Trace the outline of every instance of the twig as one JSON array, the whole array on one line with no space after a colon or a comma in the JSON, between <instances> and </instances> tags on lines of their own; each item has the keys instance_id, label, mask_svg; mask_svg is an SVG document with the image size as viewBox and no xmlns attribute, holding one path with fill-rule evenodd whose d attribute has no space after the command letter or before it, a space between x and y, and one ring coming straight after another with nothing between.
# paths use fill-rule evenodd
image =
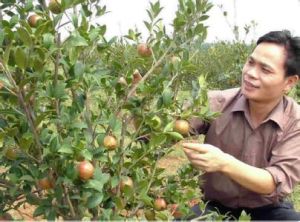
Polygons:
<instances>
[{"instance_id":1,"label":"twig","mask_svg":"<svg viewBox=\"0 0 300 222\"><path fill-rule=\"evenodd\" d=\"M63 188L65 197L68 205L69 205L72 218L75 219L76 215L74 209L74 208L70 199L67 188L63 185L62 184Z\"/></svg>"}]
</instances>

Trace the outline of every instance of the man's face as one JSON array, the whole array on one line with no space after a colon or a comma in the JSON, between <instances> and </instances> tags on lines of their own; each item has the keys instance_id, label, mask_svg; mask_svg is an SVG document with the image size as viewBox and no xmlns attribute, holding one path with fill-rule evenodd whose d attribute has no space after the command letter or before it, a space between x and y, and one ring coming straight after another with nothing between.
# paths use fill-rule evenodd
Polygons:
<instances>
[{"instance_id":1,"label":"man's face","mask_svg":"<svg viewBox=\"0 0 300 222\"><path fill-rule=\"evenodd\" d=\"M286 51L284 47L273 43L261 43L257 45L245 64L242 71L242 92L246 97L252 101L258 102L262 102L269 103L267 102L277 101L286 91L290 89L291 85L290 77L285 78L284 64L286 57Z\"/></svg>"}]
</instances>

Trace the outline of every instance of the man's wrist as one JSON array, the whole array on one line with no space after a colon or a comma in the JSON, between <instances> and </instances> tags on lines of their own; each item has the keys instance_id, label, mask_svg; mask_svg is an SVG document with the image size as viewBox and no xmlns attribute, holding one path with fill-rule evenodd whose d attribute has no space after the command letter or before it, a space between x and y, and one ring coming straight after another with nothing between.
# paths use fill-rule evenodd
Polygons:
<instances>
[{"instance_id":1,"label":"man's wrist","mask_svg":"<svg viewBox=\"0 0 300 222\"><path fill-rule=\"evenodd\" d=\"M233 167L232 167L236 159L231 155L226 153L224 153L224 159L223 166L222 166L220 171L225 174L229 174L231 171Z\"/></svg>"}]
</instances>

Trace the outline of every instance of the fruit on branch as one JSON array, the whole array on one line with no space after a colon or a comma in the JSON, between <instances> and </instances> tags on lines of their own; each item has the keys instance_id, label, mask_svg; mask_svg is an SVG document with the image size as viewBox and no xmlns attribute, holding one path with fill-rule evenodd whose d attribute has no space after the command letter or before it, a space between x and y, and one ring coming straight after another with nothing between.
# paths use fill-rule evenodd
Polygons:
<instances>
[{"instance_id":1,"label":"fruit on branch","mask_svg":"<svg viewBox=\"0 0 300 222\"><path fill-rule=\"evenodd\" d=\"M91 178L92 176L93 178L94 172L94 166L88 161L84 161L80 162L77 166L77 169L79 177L83 180L87 180Z\"/></svg>"},{"instance_id":2,"label":"fruit on branch","mask_svg":"<svg viewBox=\"0 0 300 222\"><path fill-rule=\"evenodd\" d=\"M50 0L48 7L50 11L54 14L58 14L62 12L61 4L61 0Z\"/></svg>"},{"instance_id":3,"label":"fruit on branch","mask_svg":"<svg viewBox=\"0 0 300 222\"><path fill-rule=\"evenodd\" d=\"M103 142L104 148L105 146L108 150L112 150L116 149L118 144L116 139L115 137L110 135L106 135L104 138Z\"/></svg>"},{"instance_id":4,"label":"fruit on branch","mask_svg":"<svg viewBox=\"0 0 300 222\"><path fill-rule=\"evenodd\" d=\"M120 190L123 192L124 191L126 186L131 187L129 188L133 188L133 180L129 177L128 176L123 178L122 178L120 182Z\"/></svg>"},{"instance_id":5,"label":"fruit on branch","mask_svg":"<svg viewBox=\"0 0 300 222\"><path fill-rule=\"evenodd\" d=\"M33 14L29 16L27 20L29 25L32 27L37 27L38 23L38 22L42 20L42 17L36 14Z\"/></svg>"},{"instance_id":6,"label":"fruit on branch","mask_svg":"<svg viewBox=\"0 0 300 222\"><path fill-rule=\"evenodd\" d=\"M54 182L52 180L51 181L49 177L45 177L43 178L38 180L38 185L41 189L45 190L50 189L54 187Z\"/></svg>"},{"instance_id":7,"label":"fruit on branch","mask_svg":"<svg viewBox=\"0 0 300 222\"><path fill-rule=\"evenodd\" d=\"M158 211L161 211L166 209L167 208L167 204L165 200L166 199L161 198L157 198L156 200L155 198L154 205L154 209Z\"/></svg>"},{"instance_id":8,"label":"fruit on branch","mask_svg":"<svg viewBox=\"0 0 300 222\"><path fill-rule=\"evenodd\" d=\"M174 131L175 131L183 135L188 135L190 126L189 127L189 122L185 120L176 120L174 126Z\"/></svg>"},{"instance_id":9,"label":"fruit on branch","mask_svg":"<svg viewBox=\"0 0 300 222\"><path fill-rule=\"evenodd\" d=\"M150 47L145 43L141 43L137 45L137 51L140 56L145 57L150 57L152 55L152 51Z\"/></svg>"}]
</instances>

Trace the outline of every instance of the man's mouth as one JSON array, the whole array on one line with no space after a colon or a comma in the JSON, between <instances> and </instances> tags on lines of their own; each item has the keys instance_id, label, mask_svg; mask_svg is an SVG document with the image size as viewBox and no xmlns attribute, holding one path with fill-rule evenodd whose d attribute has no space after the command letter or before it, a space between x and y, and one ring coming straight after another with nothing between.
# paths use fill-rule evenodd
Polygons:
<instances>
[{"instance_id":1,"label":"man's mouth","mask_svg":"<svg viewBox=\"0 0 300 222\"><path fill-rule=\"evenodd\" d=\"M258 88L260 87L246 80L244 80L244 83L247 88Z\"/></svg>"}]
</instances>

